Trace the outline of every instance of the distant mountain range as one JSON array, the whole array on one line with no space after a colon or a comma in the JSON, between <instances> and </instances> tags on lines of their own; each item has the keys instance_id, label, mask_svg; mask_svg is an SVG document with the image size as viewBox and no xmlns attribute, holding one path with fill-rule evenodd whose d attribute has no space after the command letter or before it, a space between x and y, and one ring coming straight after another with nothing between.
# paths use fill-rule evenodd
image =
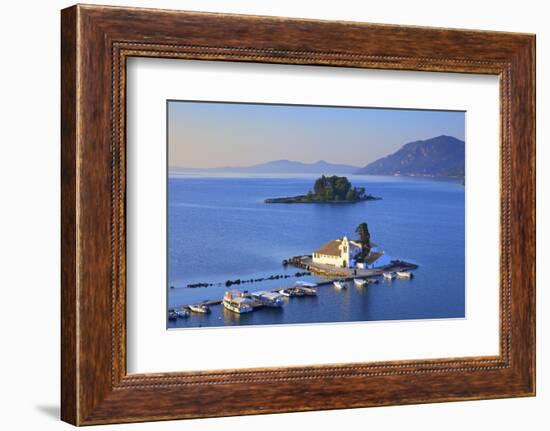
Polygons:
<instances>
[{"instance_id":1,"label":"distant mountain range","mask_svg":"<svg viewBox=\"0 0 550 431\"><path fill-rule=\"evenodd\" d=\"M362 168L356 166L344 164L335 164L322 160L312 163L306 163L288 160L277 160L259 164L239 167L233 166L214 168L198 168L170 167L170 172L197 172L220 173L253 174L320 174L329 175L356 174L422 176L445 177L463 177L465 170L465 142L450 136L442 135L429 139L416 141L405 144L396 152L371 163Z\"/></svg>"},{"instance_id":2,"label":"distant mountain range","mask_svg":"<svg viewBox=\"0 0 550 431\"><path fill-rule=\"evenodd\" d=\"M182 171L189 172L206 172L264 174L323 174L327 175L334 174L351 174L357 171L360 167L350 165L329 163L323 160L312 163L305 163L296 161L284 160L277 160L250 166L238 167L227 167L200 169L201 168L185 168L171 167L170 170L174 172Z\"/></svg>"},{"instance_id":3,"label":"distant mountain range","mask_svg":"<svg viewBox=\"0 0 550 431\"><path fill-rule=\"evenodd\" d=\"M357 174L388 175L430 176L439 177L465 177L465 142L450 136L442 135L430 139L411 142L404 145L397 152L377 160L353 173Z\"/></svg>"}]
</instances>

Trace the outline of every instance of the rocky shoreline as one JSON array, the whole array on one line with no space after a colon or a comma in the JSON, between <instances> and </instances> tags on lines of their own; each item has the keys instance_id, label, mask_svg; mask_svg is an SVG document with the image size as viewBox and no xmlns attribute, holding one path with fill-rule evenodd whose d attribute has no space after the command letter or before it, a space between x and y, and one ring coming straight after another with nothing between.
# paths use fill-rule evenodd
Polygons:
<instances>
[{"instance_id":1,"label":"rocky shoreline","mask_svg":"<svg viewBox=\"0 0 550 431\"><path fill-rule=\"evenodd\" d=\"M381 200L383 198L370 195L364 196L364 197L352 200L340 200L320 201L308 199L307 195L300 195L298 196L291 197L271 198L265 199L264 203L268 204L277 203L293 203L316 204L347 204L360 202L367 201L377 200Z\"/></svg>"}]
</instances>

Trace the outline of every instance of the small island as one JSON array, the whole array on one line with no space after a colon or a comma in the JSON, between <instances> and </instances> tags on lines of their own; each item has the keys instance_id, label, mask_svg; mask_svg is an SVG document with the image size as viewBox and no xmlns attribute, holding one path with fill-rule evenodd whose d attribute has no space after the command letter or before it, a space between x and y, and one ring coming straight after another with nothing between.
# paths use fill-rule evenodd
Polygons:
<instances>
[{"instance_id":1,"label":"small island","mask_svg":"<svg viewBox=\"0 0 550 431\"><path fill-rule=\"evenodd\" d=\"M378 200L382 198L376 197L366 193L365 188L352 186L347 177L334 176L327 176L323 175L314 182L313 190L308 191L307 194L290 197L270 198L264 200L265 203L353 203L371 200Z\"/></svg>"}]
</instances>

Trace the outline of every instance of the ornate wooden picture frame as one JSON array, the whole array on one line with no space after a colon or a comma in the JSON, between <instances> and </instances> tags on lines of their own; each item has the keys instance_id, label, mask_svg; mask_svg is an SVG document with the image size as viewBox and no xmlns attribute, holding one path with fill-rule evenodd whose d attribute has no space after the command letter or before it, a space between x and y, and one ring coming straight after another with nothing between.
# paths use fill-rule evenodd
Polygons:
<instances>
[{"instance_id":1,"label":"ornate wooden picture frame","mask_svg":"<svg viewBox=\"0 0 550 431\"><path fill-rule=\"evenodd\" d=\"M526 396L535 395L535 35L338 22L79 5L62 10L62 97L62 184L62 384L61 415L64 422L81 425L391 405ZM501 216L500 227L500 355L494 356L274 368L146 374L126 373L126 263L125 256L126 60L133 56L165 58L380 69L490 74L500 77Z\"/></svg>"}]
</instances>

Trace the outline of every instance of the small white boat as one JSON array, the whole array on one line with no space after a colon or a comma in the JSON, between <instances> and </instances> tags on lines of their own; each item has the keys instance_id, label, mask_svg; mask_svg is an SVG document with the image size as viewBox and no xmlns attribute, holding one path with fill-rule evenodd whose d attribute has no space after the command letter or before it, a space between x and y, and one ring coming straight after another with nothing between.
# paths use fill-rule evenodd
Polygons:
<instances>
[{"instance_id":1,"label":"small white boat","mask_svg":"<svg viewBox=\"0 0 550 431\"><path fill-rule=\"evenodd\" d=\"M210 310L208 306L204 304L198 304L196 305L189 305L189 308L192 312L206 314L210 312Z\"/></svg>"},{"instance_id":2,"label":"small white boat","mask_svg":"<svg viewBox=\"0 0 550 431\"><path fill-rule=\"evenodd\" d=\"M316 296L317 294L317 289L314 287L307 287L305 286L301 288L304 294L304 296Z\"/></svg>"},{"instance_id":3,"label":"small white boat","mask_svg":"<svg viewBox=\"0 0 550 431\"><path fill-rule=\"evenodd\" d=\"M355 278L354 281L355 286L359 287L363 287L368 284L367 280L365 279L359 279Z\"/></svg>"},{"instance_id":4,"label":"small white boat","mask_svg":"<svg viewBox=\"0 0 550 431\"><path fill-rule=\"evenodd\" d=\"M411 272L405 271L397 271L396 273L398 278L409 278L409 279L413 277L413 274Z\"/></svg>"},{"instance_id":5,"label":"small white boat","mask_svg":"<svg viewBox=\"0 0 550 431\"><path fill-rule=\"evenodd\" d=\"M295 297L312 296L316 296L318 290L314 287L300 286L295 286L293 287L285 288L278 290L278 293L286 297Z\"/></svg>"},{"instance_id":6,"label":"small white boat","mask_svg":"<svg viewBox=\"0 0 550 431\"><path fill-rule=\"evenodd\" d=\"M338 289L346 289L348 284L347 283L345 280L336 280L338 281L333 281L333 285Z\"/></svg>"},{"instance_id":7,"label":"small white boat","mask_svg":"<svg viewBox=\"0 0 550 431\"><path fill-rule=\"evenodd\" d=\"M388 280L393 280L395 278L395 274L392 272L384 272L383 275L384 278Z\"/></svg>"}]
</instances>

